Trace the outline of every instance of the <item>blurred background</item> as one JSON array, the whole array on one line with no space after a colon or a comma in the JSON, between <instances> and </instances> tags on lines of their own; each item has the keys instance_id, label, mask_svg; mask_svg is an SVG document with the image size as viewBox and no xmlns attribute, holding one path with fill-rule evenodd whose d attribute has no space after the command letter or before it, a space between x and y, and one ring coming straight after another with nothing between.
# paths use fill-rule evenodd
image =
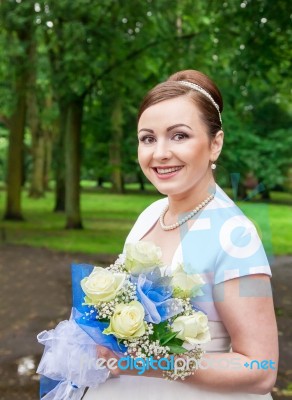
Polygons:
<instances>
[{"instance_id":1,"label":"blurred background","mask_svg":"<svg viewBox=\"0 0 292 400\"><path fill-rule=\"evenodd\" d=\"M224 98L223 125L225 133L224 149L217 164L216 180L256 224L271 262L273 277L272 281L281 350L279 377L273 392L274 399L292 398L292 309L291 305L292 257L291 241L292 233L292 190L291 19L292 9L289 0L137 0L130 1L108 0L0 0L0 210L2 214L0 224L0 400L38 399L38 376L34 373L43 349L36 341L36 334L45 329L50 329L70 315L70 262L84 262L106 265L114 260L122 250L124 240L139 213L148 205L161 196L142 175L137 162L136 116L138 107L147 91L176 71L184 69L197 69L209 75L218 85Z\"/></svg>"}]
</instances>

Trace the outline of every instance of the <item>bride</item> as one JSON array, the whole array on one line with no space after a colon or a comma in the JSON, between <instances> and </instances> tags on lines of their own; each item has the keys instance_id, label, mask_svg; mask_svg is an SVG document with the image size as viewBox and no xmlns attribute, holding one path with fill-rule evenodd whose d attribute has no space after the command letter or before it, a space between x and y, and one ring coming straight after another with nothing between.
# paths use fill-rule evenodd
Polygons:
<instances>
[{"instance_id":1,"label":"bride","mask_svg":"<svg viewBox=\"0 0 292 400\"><path fill-rule=\"evenodd\" d=\"M223 106L222 98L217 86L205 75L193 69L176 73L166 81L156 86L146 95L140 109L138 119L138 157L141 168L148 179L165 197L149 206L139 217L127 238L126 243L143 240L152 241L162 249L164 263L171 272L182 263L188 273L200 273L205 282L204 295L196 298L196 305L208 314L212 341L202 346L205 352L203 364L194 374L184 380L168 381L162 378L162 371L149 370L141 376L132 370L112 369L110 378L96 389L88 389L83 400L141 399L146 400L194 399L203 400L236 399L241 400L272 399L270 392L276 380L278 360L278 338L270 283L271 271L261 241L253 224L215 182L214 170L223 145L223 136L221 113ZM98 346L98 356L107 359L117 356L103 346Z\"/></svg>"}]
</instances>

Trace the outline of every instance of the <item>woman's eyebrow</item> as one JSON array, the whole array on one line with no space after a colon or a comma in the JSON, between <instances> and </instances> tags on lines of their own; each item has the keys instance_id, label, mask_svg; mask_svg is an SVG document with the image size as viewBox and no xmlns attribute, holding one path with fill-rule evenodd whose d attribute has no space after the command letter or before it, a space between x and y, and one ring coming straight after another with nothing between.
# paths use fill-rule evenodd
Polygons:
<instances>
[{"instance_id":1,"label":"woman's eyebrow","mask_svg":"<svg viewBox=\"0 0 292 400\"><path fill-rule=\"evenodd\" d=\"M145 131L150 133L154 133L154 131L150 129L145 128L141 128L138 132L139 134L141 131Z\"/></svg>"},{"instance_id":2,"label":"woman's eyebrow","mask_svg":"<svg viewBox=\"0 0 292 400\"><path fill-rule=\"evenodd\" d=\"M174 125L173 125L167 128L167 132L178 127L186 127L190 129L191 130L193 129L189 126L185 124L176 124ZM142 132L140 131L145 131L150 133L154 133L154 131L150 129L145 128L141 128L138 133Z\"/></svg>"},{"instance_id":3,"label":"woman's eyebrow","mask_svg":"<svg viewBox=\"0 0 292 400\"><path fill-rule=\"evenodd\" d=\"M178 127L186 127L190 129L191 130L193 129L189 126L185 124L176 124L167 128L167 131L169 131Z\"/></svg>"}]
</instances>

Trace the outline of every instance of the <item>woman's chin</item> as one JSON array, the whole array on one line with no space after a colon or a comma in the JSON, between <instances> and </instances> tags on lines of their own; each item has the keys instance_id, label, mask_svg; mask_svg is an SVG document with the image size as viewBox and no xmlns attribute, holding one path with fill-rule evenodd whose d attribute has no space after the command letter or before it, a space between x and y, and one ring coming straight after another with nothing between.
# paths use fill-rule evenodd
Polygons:
<instances>
[{"instance_id":1,"label":"woman's chin","mask_svg":"<svg viewBox=\"0 0 292 400\"><path fill-rule=\"evenodd\" d=\"M172 187L170 187L170 185L167 187L163 185L153 185L156 187L157 191L163 195L168 196L173 196L181 194L181 192L185 192L181 190L180 190L177 185L175 185Z\"/></svg>"}]
</instances>

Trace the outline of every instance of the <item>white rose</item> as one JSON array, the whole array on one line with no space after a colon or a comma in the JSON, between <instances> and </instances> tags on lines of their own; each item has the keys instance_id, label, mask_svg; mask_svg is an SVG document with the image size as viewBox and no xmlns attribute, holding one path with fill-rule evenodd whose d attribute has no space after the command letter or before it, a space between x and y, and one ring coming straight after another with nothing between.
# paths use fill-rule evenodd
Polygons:
<instances>
[{"instance_id":1,"label":"white rose","mask_svg":"<svg viewBox=\"0 0 292 400\"><path fill-rule=\"evenodd\" d=\"M146 323L144 320L145 312L143 306L137 301L133 301L127 304L119 304L117 305L113 315L110 320L110 325L102 332L107 335L112 334L118 338L123 339L128 339L142 336L145 332Z\"/></svg>"},{"instance_id":2,"label":"white rose","mask_svg":"<svg viewBox=\"0 0 292 400\"><path fill-rule=\"evenodd\" d=\"M126 274L122 273L114 273L108 270L101 267L95 267L90 275L81 281L81 286L86 295L85 299L85 303L89 305L93 305L105 301L109 301L115 298L118 293L120 292L123 287L126 278Z\"/></svg>"},{"instance_id":3,"label":"white rose","mask_svg":"<svg viewBox=\"0 0 292 400\"><path fill-rule=\"evenodd\" d=\"M203 295L201 288L204 283L204 281L200 275L201 274L187 274L183 269L183 265L181 265L174 271L171 283L173 287L173 297L186 298L194 297Z\"/></svg>"},{"instance_id":4,"label":"white rose","mask_svg":"<svg viewBox=\"0 0 292 400\"><path fill-rule=\"evenodd\" d=\"M125 267L129 272L133 273L137 273L151 267L162 266L162 259L161 261L162 254L161 249L151 242L144 241L140 241L136 243L127 243L125 247L126 252L125 259Z\"/></svg>"},{"instance_id":5,"label":"white rose","mask_svg":"<svg viewBox=\"0 0 292 400\"><path fill-rule=\"evenodd\" d=\"M173 323L171 328L173 332L178 332L176 337L192 345L197 344L205 343L211 340L208 324L208 318L203 312L199 311L189 316L181 316L176 318Z\"/></svg>"}]
</instances>

